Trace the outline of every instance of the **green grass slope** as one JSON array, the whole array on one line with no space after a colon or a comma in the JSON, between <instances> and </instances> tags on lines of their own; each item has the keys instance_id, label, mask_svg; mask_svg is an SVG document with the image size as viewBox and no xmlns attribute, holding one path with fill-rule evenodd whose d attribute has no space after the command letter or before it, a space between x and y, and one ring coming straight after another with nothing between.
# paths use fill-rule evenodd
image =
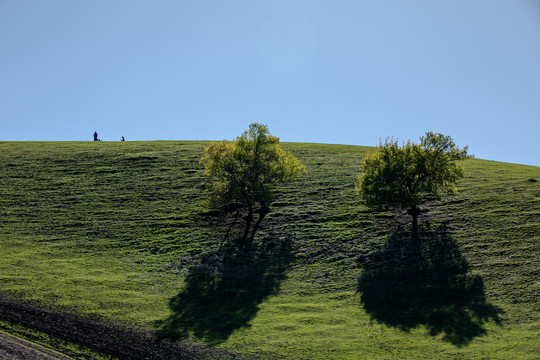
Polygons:
<instances>
[{"instance_id":1,"label":"green grass slope","mask_svg":"<svg viewBox=\"0 0 540 360\"><path fill-rule=\"evenodd\" d=\"M299 181L278 188L271 214L264 221L253 251L240 253L222 240L231 219L203 209L204 181L199 160L208 142L0 142L0 296L109 320L125 325L136 324L169 339L188 339L229 351L270 359L463 359L534 359L540 355L540 168L472 159L463 162L467 174L459 183L459 193L455 197L430 204L420 219L423 225L420 244L411 240L407 232L409 219L403 212L373 212L360 205L354 186L366 147L291 143L282 144L304 163L309 173ZM3 321L0 326L14 332L17 325Z\"/></svg>"}]
</instances>

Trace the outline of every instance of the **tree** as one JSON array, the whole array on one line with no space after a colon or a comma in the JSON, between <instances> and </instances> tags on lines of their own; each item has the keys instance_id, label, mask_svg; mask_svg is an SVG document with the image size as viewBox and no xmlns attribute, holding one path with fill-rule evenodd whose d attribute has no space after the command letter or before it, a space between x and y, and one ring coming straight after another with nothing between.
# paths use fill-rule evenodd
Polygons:
<instances>
[{"instance_id":1,"label":"tree","mask_svg":"<svg viewBox=\"0 0 540 360\"><path fill-rule=\"evenodd\" d=\"M279 145L279 138L270 135L267 125L252 123L246 131L232 142L224 141L214 141L205 150L205 155L201 158L201 162L205 167L205 175L208 181L206 206L214 209L233 208L246 213L244 217L245 225L242 241L243 245L249 247L253 241L256 232L264 218L269 213L273 195L273 191L276 184L295 179L305 172L305 167L290 153L283 150ZM255 223L254 216L258 212L258 217Z\"/></svg>"},{"instance_id":2,"label":"tree","mask_svg":"<svg viewBox=\"0 0 540 360\"><path fill-rule=\"evenodd\" d=\"M455 162L467 157L467 146L461 149L457 147L451 137L438 133L427 132L420 140L420 145L409 142L400 147L396 141L386 139L385 144L380 144L377 151L366 156L363 161L357 191L366 205L377 209L386 208L392 208L407 209L412 218L413 233L417 233L418 227L418 216L420 212L420 205L430 200L437 199L444 194L455 194L457 190L455 186L456 181L465 174L463 168Z\"/></svg>"}]
</instances>

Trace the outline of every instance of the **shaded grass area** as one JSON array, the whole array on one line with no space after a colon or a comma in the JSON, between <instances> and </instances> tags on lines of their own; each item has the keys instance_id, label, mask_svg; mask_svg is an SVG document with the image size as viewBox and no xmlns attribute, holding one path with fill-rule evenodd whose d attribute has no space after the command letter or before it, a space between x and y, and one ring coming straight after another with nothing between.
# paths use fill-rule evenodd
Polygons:
<instances>
[{"instance_id":1,"label":"shaded grass area","mask_svg":"<svg viewBox=\"0 0 540 360\"><path fill-rule=\"evenodd\" d=\"M258 305L269 296L278 293L280 283L285 277L285 271L292 258L290 241L283 241L279 243L273 242L263 247L255 247L248 251L238 249L234 246L229 246L206 257L191 267L182 290L170 300L169 306L172 313L166 320L159 322L160 336L173 339L184 338L188 335L192 335L211 344L216 344L225 341L235 330L249 326L249 322L255 317L258 311Z\"/></svg>"},{"instance_id":2,"label":"shaded grass area","mask_svg":"<svg viewBox=\"0 0 540 360\"><path fill-rule=\"evenodd\" d=\"M401 244L393 234L398 227L409 228L409 216L400 212L373 213L359 204L354 185L366 147L313 144L282 144L306 165L308 173L302 180L278 188L272 210L262 225L253 253L235 252L220 242L230 219L210 215L202 208L204 181L199 161L207 142L44 143L22 142L0 142L0 288L10 293L9 300L37 300L51 306L61 306L79 314L99 316L119 324L136 324L149 330L160 329L166 338L189 340L263 358L318 359L381 358L458 358L529 359L540 352L540 268L537 260L540 252L540 168L472 159L464 161L466 176L460 183L458 196L429 204L420 219L436 229L447 223L444 236L439 234L416 253ZM384 291L395 291L403 297L396 307L406 307L408 316L376 306L385 299ZM379 253L391 258L390 265L399 258L388 249L405 252L409 261L392 267L376 260ZM418 291L407 293L407 286L398 287L403 276ZM454 310L464 316L454 319L448 315ZM397 288L377 286L379 280ZM435 299L415 298L415 292ZM444 294L448 300L438 300L436 294ZM452 298L454 289L463 294Z\"/></svg>"},{"instance_id":3,"label":"shaded grass area","mask_svg":"<svg viewBox=\"0 0 540 360\"><path fill-rule=\"evenodd\" d=\"M499 324L501 309L487 302L482 276L469 274L468 265L455 241L447 231L444 225L433 231L427 222L416 238L403 230L392 233L382 251L376 252L361 260L364 271L358 282L358 290L361 294L361 301L367 312L373 319L407 332L421 325L425 326L431 335L443 334L444 339L458 346L468 345L474 338L487 334L483 323L492 320Z\"/></svg>"}]
</instances>

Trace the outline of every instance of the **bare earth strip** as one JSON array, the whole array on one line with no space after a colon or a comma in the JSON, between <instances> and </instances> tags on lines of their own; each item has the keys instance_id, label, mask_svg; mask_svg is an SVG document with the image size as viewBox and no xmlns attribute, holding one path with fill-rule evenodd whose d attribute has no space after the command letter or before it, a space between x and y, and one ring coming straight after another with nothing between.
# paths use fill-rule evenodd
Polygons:
<instances>
[{"instance_id":1,"label":"bare earth strip","mask_svg":"<svg viewBox=\"0 0 540 360\"><path fill-rule=\"evenodd\" d=\"M24 302L3 298L0 291L0 320L27 328L82 347L102 355L124 360L173 359L191 360L210 359L218 359L229 360L244 359L248 357L181 340L172 342L159 339L153 331L131 328L127 328L106 321L96 316L92 318L80 316L73 313L63 312L59 309L55 310ZM71 359L55 352L27 342L0 332L0 360L7 359Z\"/></svg>"},{"instance_id":2,"label":"bare earth strip","mask_svg":"<svg viewBox=\"0 0 540 360\"><path fill-rule=\"evenodd\" d=\"M0 332L0 359L23 360L43 359L46 360L72 360L72 358L66 356L38 345L13 336Z\"/></svg>"}]
</instances>

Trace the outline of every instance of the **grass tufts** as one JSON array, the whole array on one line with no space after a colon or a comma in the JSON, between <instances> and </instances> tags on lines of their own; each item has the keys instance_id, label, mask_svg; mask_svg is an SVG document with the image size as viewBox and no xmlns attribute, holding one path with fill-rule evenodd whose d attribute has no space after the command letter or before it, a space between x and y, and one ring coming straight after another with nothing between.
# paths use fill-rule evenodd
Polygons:
<instances>
[{"instance_id":1,"label":"grass tufts","mask_svg":"<svg viewBox=\"0 0 540 360\"><path fill-rule=\"evenodd\" d=\"M418 244L409 238L410 217L402 211L373 212L361 205L354 187L362 160L369 148L356 146L290 143L281 144L306 166L307 176L276 188L275 202L260 228L251 251L240 251L222 241L233 218L230 214L208 213L203 206L205 185L200 159L208 142L186 141L151 142L0 142L0 300L12 304L33 304L28 333L48 331L33 320L62 319L62 313L111 325L108 330L138 328L145 337L158 332L163 340L176 346L174 340L200 350L211 346L216 354L237 354L264 359L532 359L540 353L540 197L540 168L474 159L464 160L465 176L458 183L458 195L426 204L418 220L425 228ZM8 310L0 313L0 328L12 331L17 327ZM239 234L231 229L230 240Z\"/></svg>"}]
</instances>

